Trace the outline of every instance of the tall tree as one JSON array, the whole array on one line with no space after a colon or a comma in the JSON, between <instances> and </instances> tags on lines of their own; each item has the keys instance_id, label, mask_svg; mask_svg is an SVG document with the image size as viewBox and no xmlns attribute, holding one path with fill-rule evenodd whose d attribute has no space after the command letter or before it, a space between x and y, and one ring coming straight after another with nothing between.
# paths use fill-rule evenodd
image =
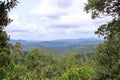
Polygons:
<instances>
[{"instance_id":1,"label":"tall tree","mask_svg":"<svg viewBox=\"0 0 120 80\"><path fill-rule=\"evenodd\" d=\"M17 5L17 0L11 0L3 1L4 0L0 1L0 56L1 54L0 63L1 61L0 67L8 66L6 65L10 63L9 62L10 61L6 59L9 59L6 57L9 57L10 51L10 45L8 44L9 38L6 32L5 30L4 32L5 27L9 24L10 24L11 20L12 21L8 16L9 11L14 7ZM9 61L7 62L5 61Z\"/></svg>"},{"instance_id":2,"label":"tall tree","mask_svg":"<svg viewBox=\"0 0 120 80\"><path fill-rule=\"evenodd\" d=\"M23 58L24 52L22 48L22 45L18 42L16 42L16 44L12 46L12 50L11 53L14 59L14 63L17 64L23 62Z\"/></svg>"},{"instance_id":3,"label":"tall tree","mask_svg":"<svg viewBox=\"0 0 120 80\"><path fill-rule=\"evenodd\" d=\"M99 35L100 36L104 36L105 41L104 42L104 43L99 45L98 47L97 54L98 52L97 63L97 71L95 80L118 80L120 72L120 62L119 64L120 60L120 0L88 0L88 2L85 7L86 12L92 12L92 18L94 19L98 17L111 16L112 16L112 20L109 22L103 25L101 25L95 33Z\"/></svg>"},{"instance_id":4,"label":"tall tree","mask_svg":"<svg viewBox=\"0 0 120 80\"><path fill-rule=\"evenodd\" d=\"M8 14L12 8L14 8L17 4L17 0L0 0L0 74L3 73L4 70L2 69L9 68L10 62L10 45L8 44L9 38L5 30L4 30L7 25L10 24L11 20L12 21L8 16ZM0 78L2 78L1 75Z\"/></svg>"}]
</instances>

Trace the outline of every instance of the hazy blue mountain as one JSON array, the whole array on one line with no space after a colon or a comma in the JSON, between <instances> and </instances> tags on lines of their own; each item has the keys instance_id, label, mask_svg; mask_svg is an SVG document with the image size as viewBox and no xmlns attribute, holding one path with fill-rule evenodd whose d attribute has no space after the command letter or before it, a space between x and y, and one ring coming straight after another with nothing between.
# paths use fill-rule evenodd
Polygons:
<instances>
[{"instance_id":1,"label":"hazy blue mountain","mask_svg":"<svg viewBox=\"0 0 120 80\"><path fill-rule=\"evenodd\" d=\"M10 40L10 43L15 44L16 42L20 42L22 45L25 51L27 51L33 48L49 49L57 49L61 50L70 49L82 48L90 46L95 46L100 43L102 42L102 40L94 38L82 38L78 39L66 39L60 40L46 41L33 41L19 40Z\"/></svg>"},{"instance_id":2,"label":"hazy blue mountain","mask_svg":"<svg viewBox=\"0 0 120 80\"><path fill-rule=\"evenodd\" d=\"M24 40L19 40L21 39L17 40L12 39L11 38L10 43L15 44L17 42L22 43L20 44L25 44L30 43L28 41Z\"/></svg>"}]
</instances>

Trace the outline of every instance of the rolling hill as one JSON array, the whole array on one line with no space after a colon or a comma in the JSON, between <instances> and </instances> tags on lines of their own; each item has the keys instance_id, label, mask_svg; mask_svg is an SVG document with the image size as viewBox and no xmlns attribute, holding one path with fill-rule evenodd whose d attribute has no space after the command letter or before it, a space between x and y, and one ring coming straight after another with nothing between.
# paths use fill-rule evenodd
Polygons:
<instances>
[{"instance_id":1,"label":"rolling hill","mask_svg":"<svg viewBox=\"0 0 120 80\"><path fill-rule=\"evenodd\" d=\"M95 46L104 41L100 40L102 39L90 38L81 38L79 39L66 39L60 40L46 41L33 41L19 40L10 40L10 43L15 44L16 42L20 42L22 45L24 50L27 51L31 50L33 48L50 49L52 48L53 49L57 49L62 50L69 49L73 50L71 49L82 48L83 48L91 46Z\"/></svg>"}]
</instances>

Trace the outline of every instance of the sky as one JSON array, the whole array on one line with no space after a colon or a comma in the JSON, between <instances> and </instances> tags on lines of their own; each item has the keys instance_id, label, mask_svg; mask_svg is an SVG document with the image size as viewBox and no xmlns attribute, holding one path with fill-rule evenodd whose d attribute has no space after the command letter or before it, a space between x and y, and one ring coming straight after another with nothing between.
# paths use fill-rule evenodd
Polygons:
<instances>
[{"instance_id":1,"label":"sky","mask_svg":"<svg viewBox=\"0 0 120 80\"><path fill-rule=\"evenodd\" d=\"M87 0L19 0L19 2L18 6L11 11L9 15L13 20L13 21L6 29L7 33L9 34L11 39L15 39L32 40L48 40L65 39L69 39L86 38L97 38L98 36L94 34L94 33L100 25L110 21L111 18L110 17L102 18L91 19L91 13L87 14L84 10L85 3L87 3Z\"/></svg>"}]
</instances>

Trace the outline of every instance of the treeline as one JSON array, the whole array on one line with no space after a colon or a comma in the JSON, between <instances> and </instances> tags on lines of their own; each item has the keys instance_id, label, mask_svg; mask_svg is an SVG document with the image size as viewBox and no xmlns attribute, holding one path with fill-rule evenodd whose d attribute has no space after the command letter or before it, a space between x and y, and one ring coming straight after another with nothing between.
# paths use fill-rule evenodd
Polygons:
<instances>
[{"instance_id":1,"label":"treeline","mask_svg":"<svg viewBox=\"0 0 120 80\"><path fill-rule=\"evenodd\" d=\"M11 50L11 54L13 62L12 68L9 72L8 70L7 73L5 77L3 78L6 80L86 80L91 79L94 72L94 65L92 64L93 62L91 58L93 57L93 53L85 54L87 55L81 54L77 54L69 53L66 55L61 57L57 57L51 54L48 54L43 51L44 50L38 49L36 48L30 51L26 54L23 50L20 43L17 42L15 45L12 45ZM5 75L4 73L3 75Z\"/></svg>"},{"instance_id":2,"label":"treeline","mask_svg":"<svg viewBox=\"0 0 120 80\"><path fill-rule=\"evenodd\" d=\"M73 54L71 53L76 54L81 54L85 55L89 53L96 53L96 48L97 44L96 46L91 46L93 45L81 48L67 49L68 48L63 49L49 48L42 48L42 49L45 53L49 53L59 57L59 56L63 56L69 53ZM24 46L23 49L24 51ZM25 52L27 52L26 50ZM41 48L40 47L40 49L41 49Z\"/></svg>"},{"instance_id":3,"label":"treeline","mask_svg":"<svg viewBox=\"0 0 120 80\"><path fill-rule=\"evenodd\" d=\"M52 54L46 53L41 49L39 49L35 48L28 52L24 52L20 43L18 42L14 45L10 45L11 47L10 53L11 61L8 66L7 71L5 67L4 67L0 69L0 80L97 80L98 78L102 79L104 75L105 76L104 78L107 78L106 74L107 75L111 74L115 76L114 78L115 80L119 80L120 78L118 73L116 74L112 72L107 72L107 70L118 70L115 68L119 68L119 62L115 63L113 60L114 60L114 56L111 56L113 59L111 60L109 60L109 56L105 55L105 53L101 53L107 50L104 48L107 48L109 44L106 43L108 42L105 42L101 44L97 47L97 53L78 54L74 54L72 51L70 54L70 52L66 55L60 57L56 57L56 56ZM111 61L114 63L112 64L116 63L116 65L108 65L112 62ZM99 74L104 74L103 76ZM111 62L108 62L106 61L110 61ZM108 78L111 79L109 76ZM110 66L111 68L108 67ZM106 60L107 58L108 60ZM105 80L107 79L103 79Z\"/></svg>"}]
</instances>

